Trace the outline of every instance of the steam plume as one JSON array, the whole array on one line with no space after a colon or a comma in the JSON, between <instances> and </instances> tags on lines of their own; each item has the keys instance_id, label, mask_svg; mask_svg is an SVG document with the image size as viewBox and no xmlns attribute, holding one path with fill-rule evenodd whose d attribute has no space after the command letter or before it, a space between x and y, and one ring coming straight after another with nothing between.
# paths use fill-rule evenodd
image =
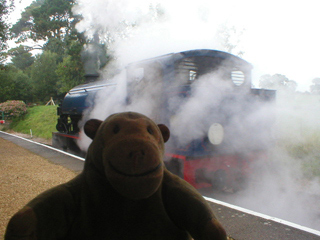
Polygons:
<instances>
[{"instance_id":1,"label":"steam plume","mask_svg":"<svg viewBox=\"0 0 320 240\"><path fill-rule=\"evenodd\" d=\"M243 10L250 6L238 1L217 1L202 0L194 2L178 1L161 1L161 4L150 0L131 1L127 0L111 0L107 1L89 0L79 0L73 11L80 13L85 17L78 25L78 30L83 31L90 37L97 32L106 40L110 41L109 47L115 56L116 62L113 66L122 67L131 62L168 53L191 49L204 48L223 50L223 46L216 34L220 24L228 21L227 16L232 16L240 22L244 23L242 16L246 14ZM301 158L294 156L281 144L285 139L288 144L306 146L305 132L300 128L304 126L320 131L316 126L320 118L314 116L310 119L305 119L310 113L319 111L312 109L301 109L297 111L296 106L291 106L292 98L284 100L277 98L277 106L265 105L247 115L243 114L242 109L225 109L236 113L228 126L229 130L234 132L234 138L242 141L235 141L230 145L235 151L248 149L253 144L263 144L265 137L270 137L270 131L264 128L264 121L269 122L271 116L270 112L276 112L276 123L273 129L278 144L270 152L270 160L267 168L258 161L254 167L258 170L252 176L252 181L248 183L248 188L234 195L228 200L236 204L271 215L320 230L319 215L320 210L316 208L314 193L319 194L319 183L317 179L304 177L301 166L305 162L317 156L311 154L307 155L308 159ZM220 77L216 75L203 76L199 84L193 87L192 97L186 101L176 98L169 99L169 107L180 109L172 122L171 130L175 136L184 136L178 140L181 144L205 134L207 126L210 122L210 110L220 104L229 88L227 85L214 86L212 80ZM84 119L95 118L103 119L114 112L129 110L137 111L149 115L153 112L156 104L154 96L158 87L146 84L144 89L140 89L141 95L135 97L129 105L125 105L125 71L111 80L118 83L116 88L107 88L99 93L96 99L95 107L85 114ZM254 53L264 57L270 49L266 47L268 42L262 44L261 38L249 33L250 39L246 39L247 46L260 43L259 47L251 51L251 59L258 59ZM256 134L257 141L250 141L246 138L247 132L241 131L249 126L253 126L250 131ZM256 11L248 14L251 19L257 19L260 12ZM90 142L82 141L81 145L85 149ZM279 119L289 119L283 124L278 124ZM284 131L288 126L293 127L288 131Z\"/></svg>"}]
</instances>

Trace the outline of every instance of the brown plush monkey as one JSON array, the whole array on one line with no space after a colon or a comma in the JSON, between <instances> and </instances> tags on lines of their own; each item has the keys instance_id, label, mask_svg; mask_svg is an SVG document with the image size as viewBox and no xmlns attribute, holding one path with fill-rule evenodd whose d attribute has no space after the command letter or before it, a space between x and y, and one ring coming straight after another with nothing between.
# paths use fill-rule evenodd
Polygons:
<instances>
[{"instance_id":1,"label":"brown plush monkey","mask_svg":"<svg viewBox=\"0 0 320 240\"><path fill-rule=\"evenodd\" d=\"M211 208L200 194L188 183L166 170L163 162L164 144L169 138L169 129L164 125L157 125L151 120L142 114L131 112L125 112L112 115L103 122L95 119L89 120L84 127L84 131L93 141L89 147L83 172L71 181L48 190L38 196L12 217L8 225L5 237L6 240L17 239L36 239L40 240L61 239L77 239L100 240L105 239L120 240L124 239L137 240L179 239L214 240L227 240L225 231L215 217Z\"/></svg>"}]
</instances>

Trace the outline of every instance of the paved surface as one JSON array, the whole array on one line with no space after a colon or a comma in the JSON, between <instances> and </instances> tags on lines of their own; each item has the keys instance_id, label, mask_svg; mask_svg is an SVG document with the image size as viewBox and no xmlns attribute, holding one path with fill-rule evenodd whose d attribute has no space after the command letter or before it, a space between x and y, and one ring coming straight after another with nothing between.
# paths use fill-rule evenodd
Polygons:
<instances>
[{"instance_id":1,"label":"paved surface","mask_svg":"<svg viewBox=\"0 0 320 240\"><path fill-rule=\"evenodd\" d=\"M266 216L258 214L230 205L218 201L207 199L216 213L219 220L227 230L228 234L237 240L261 240L259 239L267 240L271 239L282 240L320 240L320 232L301 227L300 226ZM29 150L36 155L39 155L52 162L63 166L76 172L80 172L82 170L84 163L80 158L73 157L62 152L57 151L51 148L28 141L24 139L9 135L0 131L0 137L17 145Z\"/></svg>"},{"instance_id":2,"label":"paved surface","mask_svg":"<svg viewBox=\"0 0 320 240\"><path fill-rule=\"evenodd\" d=\"M287 222L280 223L277 219L273 219L267 216L256 216L255 213L251 214L244 209L243 211L226 206L221 204L211 203L212 207L219 217L220 222L221 222L231 236L238 240L261 240L259 239L268 240L320 240L320 232L314 231L314 233L309 233L307 228L306 231L289 225L296 225L291 223L285 224Z\"/></svg>"},{"instance_id":3,"label":"paved surface","mask_svg":"<svg viewBox=\"0 0 320 240\"><path fill-rule=\"evenodd\" d=\"M35 154L39 155L43 157L56 164L62 165L63 166L73 171L77 172L81 172L83 168L84 164L84 160L79 160L82 158L79 158L73 155L69 155L63 152L53 148L51 146L47 146L43 144L38 144L30 140L20 137L2 132L0 130L0 137L4 139L8 140L16 144L17 145L27 149Z\"/></svg>"}]
</instances>

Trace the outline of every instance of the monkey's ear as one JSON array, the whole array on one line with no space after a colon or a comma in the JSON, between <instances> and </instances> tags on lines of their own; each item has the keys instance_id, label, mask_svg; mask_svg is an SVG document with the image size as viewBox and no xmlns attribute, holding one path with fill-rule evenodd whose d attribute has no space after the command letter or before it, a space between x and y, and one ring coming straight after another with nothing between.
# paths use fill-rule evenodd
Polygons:
<instances>
[{"instance_id":1,"label":"monkey's ear","mask_svg":"<svg viewBox=\"0 0 320 240\"><path fill-rule=\"evenodd\" d=\"M103 121L96 119L91 119L87 121L84 126L84 131L87 136L93 140L96 134L98 129Z\"/></svg>"},{"instance_id":2,"label":"monkey's ear","mask_svg":"<svg viewBox=\"0 0 320 240\"><path fill-rule=\"evenodd\" d=\"M167 142L170 137L170 131L168 127L166 125L162 124L158 124L158 126L162 134L164 142Z\"/></svg>"}]
</instances>

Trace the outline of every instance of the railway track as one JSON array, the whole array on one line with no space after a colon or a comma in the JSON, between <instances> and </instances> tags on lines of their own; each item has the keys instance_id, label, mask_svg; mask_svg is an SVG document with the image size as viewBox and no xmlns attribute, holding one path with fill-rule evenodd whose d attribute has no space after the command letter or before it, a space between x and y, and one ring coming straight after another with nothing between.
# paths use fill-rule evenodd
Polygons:
<instances>
[{"instance_id":1,"label":"railway track","mask_svg":"<svg viewBox=\"0 0 320 240\"><path fill-rule=\"evenodd\" d=\"M280 219L256 212L231 204L232 195L222 194L215 194L215 199L208 197L206 199L215 211L218 218L226 229L229 235L236 240L264 239L293 240L291 239L304 240L320 240L320 231L315 230L304 226ZM0 131L0 137L13 143L29 150L35 154L42 156L50 161L63 166L77 172L82 170L84 163L84 158L79 157L56 149L50 146L32 141L32 140L10 134ZM209 192L204 192L205 195L209 195ZM215 200L219 198L222 200Z\"/></svg>"}]
</instances>

